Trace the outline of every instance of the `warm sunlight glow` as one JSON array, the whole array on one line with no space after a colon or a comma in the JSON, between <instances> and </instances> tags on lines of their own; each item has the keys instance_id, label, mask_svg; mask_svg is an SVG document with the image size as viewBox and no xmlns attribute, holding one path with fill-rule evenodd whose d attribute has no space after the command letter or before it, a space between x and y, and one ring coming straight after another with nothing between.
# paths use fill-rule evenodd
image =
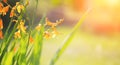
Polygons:
<instances>
[{"instance_id":1,"label":"warm sunlight glow","mask_svg":"<svg viewBox=\"0 0 120 65\"><path fill-rule=\"evenodd\" d=\"M109 6L114 6L119 5L120 0L105 0L106 4Z\"/></svg>"}]
</instances>

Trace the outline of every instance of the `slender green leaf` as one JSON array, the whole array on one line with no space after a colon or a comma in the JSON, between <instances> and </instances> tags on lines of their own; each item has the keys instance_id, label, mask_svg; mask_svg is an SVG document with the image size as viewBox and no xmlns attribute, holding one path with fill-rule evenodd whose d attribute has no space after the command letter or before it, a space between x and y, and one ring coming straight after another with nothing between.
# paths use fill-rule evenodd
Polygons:
<instances>
[{"instance_id":1,"label":"slender green leaf","mask_svg":"<svg viewBox=\"0 0 120 65\"><path fill-rule=\"evenodd\" d=\"M50 65L54 65L55 63L63 53L69 45L73 38L75 34L75 32L81 25L85 19L88 14L88 12L91 10L87 10L89 11L86 11L82 17L80 19L73 29L70 33L65 39L62 46L59 48L54 57L50 63Z\"/></svg>"}]
</instances>

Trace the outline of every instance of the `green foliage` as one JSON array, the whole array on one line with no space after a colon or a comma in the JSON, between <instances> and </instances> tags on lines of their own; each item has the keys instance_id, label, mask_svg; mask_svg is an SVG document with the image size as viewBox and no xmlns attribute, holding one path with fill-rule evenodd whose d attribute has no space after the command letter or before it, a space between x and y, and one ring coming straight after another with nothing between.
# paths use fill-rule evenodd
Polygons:
<instances>
[{"instance_id":1,"label":"green foliage","mask_svg":"<svg viewBox=\"0 0 120 65\"><path fill-rule=\"evenodd\" d=\"M20 38L15 39L14 36L17 30L19 33L18 27L19 24L21 24L20 26L22 27L21 31L24 31L24 27L22 25L24 24L23 19L24 19L24 15L27 11L25 6L25 10L24 8L23 11L19 13L20 12L16 12L20 14L18 15L17 16L17 21L18 21L14 26L12 30L12 32L10 32L10 34L7 33L9 30L12 23L10 23L4 35L4 39L2 41L1 39L0 48L0 65L40 65L41 60L41 56L42 52L43 42L45 27L45 14L42 18L39 23L40 25L41 23L41 27L40 31L37 31L37 30L33 28L33 23L36 15L36 11L38 6L38 1L40 0L36 0L36 4L35 9L33 13L32 21L30 22L29 23L28 29L28 33L22 32L20 32L21 35ZM58 50L55 55L55 57L51 60L51 64L49 65L54 65L55 63L58 59L63 53L67 47L68 47L74 36L75 32L80 26L85 19L89 11L87 11L81 18L80 20L75 26L72 31L68 35L63 42L63 44ZM53 5L58 5L61 1L62 0L51 0L51 3L55 4ZM34 39L34 43L30 42L31 40L30 41L31 35ZM20 4L21 3L23 3L23 0L21 0ZM11 21L13 20L11 17ZM22 20L22 24L21 22Z\"/></svg>"},{"instance_id":2,"label":"green foliage","mask_svg":"<svg viewBox=\"0 0 120 65\"><path fill-rule=\"evenodd\" d=\"M85 19L89 11L90 10L86 11L85 13L80 19L73 29L68 35L63 42L63 44L58 50L56 53L55 57L53 59L50 64L50 65L54 65L55 63L63 53L67 47L68 47L74 36L75 32L81 25Z\"/></svg>"}]
</instances>

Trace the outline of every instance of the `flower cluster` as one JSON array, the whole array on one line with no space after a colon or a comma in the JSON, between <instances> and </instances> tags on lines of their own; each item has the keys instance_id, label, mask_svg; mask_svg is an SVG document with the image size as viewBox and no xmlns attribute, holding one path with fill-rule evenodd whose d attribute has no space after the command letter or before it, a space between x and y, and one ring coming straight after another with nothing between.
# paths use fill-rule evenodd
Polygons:
<instances>
[{"instance_id":1,"label":"flower cluster","mask_svg":"<svg viewBox=\"0 0 120 65\"><path fill-rule=\"evenodd\" d=\"M45 25L46 27L49 26L49 27L44 33L44 37L47 38L47 39L53 37L51 38L57 37L55 36L59 34L60 33L56 30L56 26L57 26L64 21L64 19L56 20L56 22L52 22L47 19L49 18L46 18L45 23L46 21Z\"/></svg>"},{"instance_id":2,"label":"flower cluster","mask_svg":"<svg viewBox=\"0 0 120 65\"><path fill-rule=\"evenodd\" d=\"M47 17L45 20L45 26L44 24L45 30L43 35L45 39L46 38L47 39L57 37L55 36L59 34L59 33L56 28L56 26L57 26L64 21L64 19L56 20L56 22L52 22L49 20L48 19ZM39 24L34 28L38 31L40 31L41 27L41 24Z\"/></svg>"},{"instance_id":3,"label":"flower cluster","mask_svg":"<svg viewBox=\"0 0 120 65\"><path fill-rule=\"evenodd\" d=\"M18 2L16 4L12 9L10 13L10 17L14 17L19 15L23 10L24 12L25 6L26 5L23 5Z\"/></svg>"},{"instance_id":4,"label":"flower cluster","mask_svg":"<svg viewBox=\"0 0 120 65\"><path fill-rule=\"evenodd\" d=\"M26 34L26 29L27 29L25 25L25 20L23 19L19 19L21 20L17 19L21 16L19 15L22 14L24 12L25 8L28 4L29 3L23 4L22 4L19 2L16 3L16 4L12 9L10 13L10 17L13 18L12 21L13 22L18 23L18 25L16 29L18 30L14 33L14 38L21 38L21 34L24 34L22 33Z\"/></svg>"},{"instance_id":5,"label":"flower cluster","mask_svg":"<svg viewBox=\"0 0 120 65\"><path fill-rule=\"evenodd\" d=\"M14 22L18 24L16 28L16 32L14 33L14 37L15 39L19 38L19 40L22 36L22 34L27 34L28 36L28 32L26 31L27 27L25 26L25 22L27 22L23 19L21 19L19 20L20 15L24 12L26 7L29 3L28 0L25 4L18 2L16 2L16 5L12 7L7 3L7 0L3 0L3 2L7 4L7 6L3 6L3 5L0 1L0 12L1 16L5 16L9 9L10 7L11 9L10 14L10 18L12 18L12 22ZM48 38L46 39L57 37L55 36L59 34L60 33L56 30L56 26L57 26L64 21L64 19L56 20L55 22L51 22L50 19L49 21L47 17L45 20L45 22L44 26L45 30L43 36L44 38ZM0 20L0 39L3 39L2 28L3 30L3 23L1 17ZM40 31L41 29L41 24L40 24L36 26L35 29L35 30ZM32 36L28 37L30 38L30 42L33 42L33 40Z\"/></svg>"},{"instance_id":6,"label":"flower cluster","mask_svg":"<svg viewBox=\"0 0 120 65\"><path fill-rule=\"evenodd\" d=\"M17 33L16 31L14 37L17 38L21 38L21 33L26 33L25 21L21 20L17 27Z\"/></svg>"},{"instance_id":7,"label":"flower cluster","mask_svg":"<svg viewBox=\"0 0 120 65\"><path fill-rule=\"evenodd\" d=\"M21 2L14 2L11 0L8 1L12 1L12 4L6 0L0 0L0 43L1 41L0 48L0 65L22 65L29 65L29 64L33 65L40 64L39 62L40 56L42 52L41 52L42 50L43 38L48 39L56 37L59 33L57 30L57 26L63 22L64 20L65 19L60 19L55 21L55 22L50 21L48 18L44 17L42 18L37 26L34 26L35 17L36 15L36 11L34 11L33 14L35 16L31 16L34 17L30 19L28 16L27 10L26 8L29 3L29 0L18 0ZM4 17L2 16L9 17L10 20L7 20L8 24L7 29L4 28L7 28L2 25L5 24ZM36 10L38 5L38 0L34 0L36 1ZM3 33L3 29L5 29L5 33ZM28 21L30 22L27 22Z\"/></svg>"},{"instance_id":8,"label":"flower cluster","mask_svg":"<svg viewBox=\"0 0 120 65\"><path fill-rule=\"evenodd\" d=\"M18 2L16 4L14 7L12 7L7 3L9 1L5 0L2 0L0 3L0 16L5 16L11 7L11 9L10 14L10 18L13 18L12 22L13 21L14 22L18 22L17 16L18 18L19 16L22 12L23 12L25 8L28 4L28 2L24 4L22 4ZM25 32L26 28L25 26L24 28L24 23L22 19L19 23L17 28L18 30L19 31L15 32L15 36L16 34L15 38L18 38L16 37L20 38L19 32L20 34L21 30L23 32ZM3 39L3 31L2 33L3 25L3 21L1 17L0 18L0 39ZM4 6L3 4L4 3L8 6Z\"/></svg>"},{"instance_id":9,"label":"flower cluster","mask_svg":"<svg viewBox=\"0 0 120 65\"><path fill-rule=\"evenodd\" d=\"M0 16L5 16L8 11L10 7L9 5L5 6L4 6L2 2L0 2ZM3 39L3 31L2 33L3 25L3 21L1 17L0 18L0 39ZM4 3L8 2L6 1L8 0L3 0Z\"/></svg>"}]
</instances>

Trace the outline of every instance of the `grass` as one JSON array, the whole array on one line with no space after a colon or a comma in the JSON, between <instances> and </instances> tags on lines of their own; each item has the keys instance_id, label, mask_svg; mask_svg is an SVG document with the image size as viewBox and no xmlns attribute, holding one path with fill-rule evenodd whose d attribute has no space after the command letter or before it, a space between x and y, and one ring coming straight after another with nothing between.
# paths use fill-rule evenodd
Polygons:
<instances>
[{"instance_id":1,"label":"grass","mask_svg":"<svg viewBox=\"0 0 120 65\"><path fill-rule=\"evenodd\" d=\"M64 21L61 19L53 23L50 21L44 16L42 18L39 23L40 24L36 26L34 30L33 25L33 23L35 19L36 13L35 13L36 11L33 12L33 16L31 20L33 21L29 22L28 28L25 27L25 24L26 20L24 18L25 13L27 12L26 7L28 5L25 1L25 3L21 0L19 3L18 1L14 7L11 7L7 2L7 0L4 0L0 3L4 2L6 5L7 3L7 7L1 5L2 11L1 10L2 15L1 13L2 16L7 15L3 13L7 13L9 9L10 6L11 10L10 14L11 20L10 22L15 22L15 25L14 25L12 30L9 35L7 33L10 28L11 24L10 23L6 31L3 39L2 29L3 29L2 19L0 20L1 24L1 35L1 41L2 43L0 45L1 49L0 50L0 61L1 65L40 65L41 63L41 58L43 43L43 38L49 38L50 36L52 37L57 35L55 34L59 34L58 33L56 29L56 25L57 26ZM72 31L71 31L63 42L63 46L60 47L54 56L54 57L51 61L50 65L54 65L59 58L63 53L69 45L72 40L76 30L80 27L81 23L85 20L86 16L88 13L89 12L85 12L85 13L78 23L75 26ZM38 4L38 0L36 0L36 3L35 10L37 10Z\"/></svg>"},{"instance_id":2,"label":"grass","mask_svg":"<svg viewBox=\"0 0 120 65\"><path fill-rule=\"evenodd\" d=\"M74 37L76 31L81 25L90 11L88 8L88 11L86 11L76 25L74 26L72 30L68 35L63 41L63 45L57 50L56 54L52 60L50 64L50 65L54 65L55 63L64 52L71 42Z\"/></svg>"},{"instance_id":3,"label":"grass","mask_svg":"<svg viewBox=\"0 0 120 65\"><path fill-rule=\"evenodd\" d=\"M25 27L25 23L26 21L24 18L25 13L27 12L26 7L27 4L24 3L23 0L21 0L20 3L17 3L14 9L13 7L12 9L14 12L10 15L12 23L13 22L15 22L12 20L17 20L17 21L13 27L13 29L10 34L5 33L4 38L3 38L1 33L1 38L0 36L1 42L0 47L0 64L3 65L74 65L72 64L79 65L108 65L110 64L115 65L119 64L119 41L119 37L115 38L99 37L92 35L90 35L80 31L76 33L76 32L84 21L86 17L88 14L89 10L85 12L76 25L70 30L72 28L61 27L60 26L59 31L63 32L59 35L62 37L58 37L53 39L51 38L59 33L57 32L56 27L57 26L64 21L61 19L54 23L50 21L44 16L40 19L39 25L37 25L34 29L33 25L34 19L35 21L36 11L33 12L33 17L31 18L31 22L29 22L28 28ZM7 11L7 10L4 11L5 6L3 6L3 10L1 15L3 15L4 16ZM37 10L39 0L34 0L36 1L35 10ZM0 26L1 29L0 30L2 33L3 26L2 28L2 23ZM6 3L7 1L5 0L2 2ZM8 7L10 6L7 2ZM77 36L74 38L75 34ZM16 14L17 15L12 15L12 14ZM1 23L2 21L2 20L0 21ZM9 31L9 26L8 29Z\"/></svg>"},{"instance_id":4,"label":"grass","mask_svg":"<svg viewBox=\"0 0 120 65\"><path fill-rule=\"evenodd\" d=\"M119 56L120 58L120 53L119 50L120 52L119 44L120 46L119 41L119 37L110 37L112 38L105 36L107 37L97 36L93 34L90 34L88 31L87 33L80 30L78 30L75 35L74 39L73 40L69 46L59 59L59 61L57 61L55 65L74 65L72 64L79 65L118 65L120 64L119 60L120 62ZM64 40L64 38L71 30L71 28L69 27L60 27L59 30L65 33L61 33L61 35L60 35L55 39L45 41L44 45L43 46L42 61L42 65L49 65L49 63L51 59L52 58L54 53L56 53L57 47L58 49L61 44L62 40Z\"/></svg>"}]
</instances>

